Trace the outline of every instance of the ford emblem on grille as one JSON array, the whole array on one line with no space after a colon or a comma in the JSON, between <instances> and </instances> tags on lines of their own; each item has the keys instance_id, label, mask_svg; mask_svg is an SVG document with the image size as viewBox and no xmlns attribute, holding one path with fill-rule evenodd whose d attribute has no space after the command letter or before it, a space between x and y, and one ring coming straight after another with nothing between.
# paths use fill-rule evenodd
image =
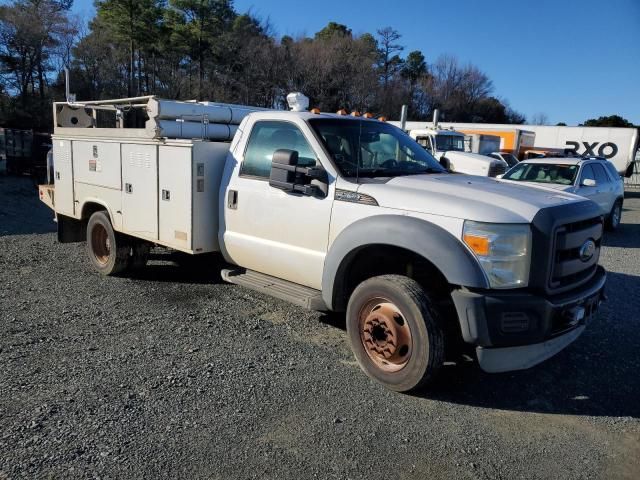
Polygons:
<instances>
[{"instance_id":1,"label":"ford emblem on grille","mask_svg":"<svg viewBox=\"0 0 640 480\"><path fill-rule=\"evenodd\" d=\"M580 247L579 254L580 258L583 262L587 262L592 258L594 254L596 249L596 245L593 240L589 239Z\"/></svg>"}]
</instances>

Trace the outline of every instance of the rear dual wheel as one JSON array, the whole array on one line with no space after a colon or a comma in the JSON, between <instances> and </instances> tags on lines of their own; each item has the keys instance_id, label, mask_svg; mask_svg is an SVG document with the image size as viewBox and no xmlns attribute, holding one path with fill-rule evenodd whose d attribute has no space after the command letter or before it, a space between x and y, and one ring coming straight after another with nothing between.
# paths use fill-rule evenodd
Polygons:
<instances>
[{"instance_id":1,"label":"rear dual wheel","mask_svg":"<svg viewBox=\"0 0 640 480\"><path fill-rule=\"evenodd\" d=\"M88 258L93 267L103 275L115 275L129 269L138 269L144 267L148 258L150 247L149 243L132 238L114 231L106 211L99 211L92 214L87 225L86 245Z\"/></svg>"},{"instance_id":2,"label":"rear dual wheel","mask_svg":"<svg viewBox=\"0 0 640 480\"><path fill-rule=\"evenodd\" d=\"M360 366L366 374L391 390L403 392L423 387L432 380L442 365L444 356L444 335L438 314L426 292L415 280L399 275L383 275L366 280L355 289L349 300L347 311L347 329L353 351Z\"/></svg>"}]
</instances>

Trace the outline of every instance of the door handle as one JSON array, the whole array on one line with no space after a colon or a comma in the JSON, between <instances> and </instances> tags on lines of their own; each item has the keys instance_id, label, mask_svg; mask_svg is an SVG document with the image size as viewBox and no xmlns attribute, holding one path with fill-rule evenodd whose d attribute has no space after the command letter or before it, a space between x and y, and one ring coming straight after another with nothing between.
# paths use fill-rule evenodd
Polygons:
<instances>
[{"instance_id":1,"label":"door handle","mask_svg":"<svg viewBox=\"0 0 640 480\"><path fill-rule=\"evenodd\" d=\"M229 209L233 209L233 210L237 209L238 201L238 191L234 190L229 190L228 194L227 205Z\"/></svg>"}]
</instances>

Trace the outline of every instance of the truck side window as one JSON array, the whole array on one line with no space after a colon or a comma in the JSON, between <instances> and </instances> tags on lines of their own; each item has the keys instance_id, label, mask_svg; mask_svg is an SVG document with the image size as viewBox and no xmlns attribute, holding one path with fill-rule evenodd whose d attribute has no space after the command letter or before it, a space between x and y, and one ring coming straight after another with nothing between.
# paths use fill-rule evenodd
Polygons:
<instances>
[{"instance_id":1,"label":"truck side window","mask_svg":"<svg viewBox=\"0 0 640 480\"><path fill-rule=\"evenodd\" d=\"M268 178L270 174L272 156L275 151L281 149L288 149L297 151L299 155L299 166L311 166L316 164L316 156L300 130L293 124L287 122L271 121L261 121L255 123L248 142L239 175Z\"/></svg>"},{"instance_id":2,"label":"truck side window","mask_svg":"<svg viewBox=\"0 0 640 480\"><path fill-rule=\"evenodd\" d=\"M417 136L416 141L418 143L428 151L432 153L432 149L429 137L418 137Z\"/></svg>"}]
</instances>

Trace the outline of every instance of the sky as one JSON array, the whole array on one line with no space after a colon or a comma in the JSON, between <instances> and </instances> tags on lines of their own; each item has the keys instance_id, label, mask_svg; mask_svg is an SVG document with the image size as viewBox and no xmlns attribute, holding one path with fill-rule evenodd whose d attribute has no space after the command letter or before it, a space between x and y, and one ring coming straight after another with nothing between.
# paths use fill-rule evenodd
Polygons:
<instances>
[{"instance_id":1,"label":"sky","mask_svg":"<svg viewBox=\"0 0 640 480\"><path fill-rule=\"evenodd\" d=\"M531 118L534 114L545 113L551 125L561 121L573 125L604 115L617 114L640 126L640 0L459 0L452 2L423 0L235 0L235 9L241 13L249 11L263 20L269 20L277 35L311 36L331 21L347 25L357 35L390 26L403 34L400 42L405 48L403 55L415 49L422 51L428 64L444 53L455 55L464 63L472 62L492 79L495 89L494 94L508 101L513 108ZM93 0L75 0L74 11L89 17L93 11Z\"/></svg>"}]
</instances>

